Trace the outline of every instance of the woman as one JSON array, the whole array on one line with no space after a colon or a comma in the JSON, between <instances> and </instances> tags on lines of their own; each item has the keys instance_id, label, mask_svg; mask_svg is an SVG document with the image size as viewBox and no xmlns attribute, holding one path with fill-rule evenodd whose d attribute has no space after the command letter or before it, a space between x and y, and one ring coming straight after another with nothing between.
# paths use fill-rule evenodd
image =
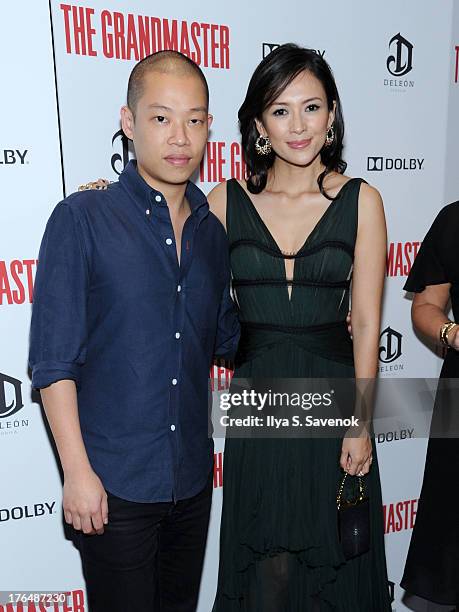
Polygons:
<instances>
[{"instance_id":1,"label":"woman","mask_svg":"<svg viewBox=\"0 0 459 612\"><path fill-rule=\"evenodd\" d=\"M231 180L216 187L209 195L210 207L226 228L230 246L233 283L243 329L235 377L308 378L345 378L372 379L376 375L386 247L385 219L380 194L360 179L351 179L343 174L346 166L342 159L344 125L338 92L329 66L316 52L289 44L277 48L256 68L238 115L248 172L247 182ZM340 439L226 439L219 577L214 612L249 612L332 610L343 612L385 612L390 610L384 549L381 492L375 447L367 433ZM370 497L371 551L346 562L337 534L336 493L343 469L351 475L364 474ZM353 346L346 329L351 275Z\"/></svg>"},{"instance_id":2,"label":"woman","mask_svg":"<svg viewBox=\"0 0 459 612\"><path fill-rule=\"evenodd\" d=\"M459 439L457 401L459 390L455 381L459 376L459 325L449 320L445 313L451 298L454 320L459 320L459 262L457 240L459 225L459 202L447 206L440 211L424 240L412 268L404 289L415 293L412 308L412 319L415 328L433 342L448 348L441 372L431 428L431 437L428 444L424 477L417 514L401 586L411 593L436 603L455 605L459 611L459 490L458 486L459 462Z\"/></svg>"}]
</instances>

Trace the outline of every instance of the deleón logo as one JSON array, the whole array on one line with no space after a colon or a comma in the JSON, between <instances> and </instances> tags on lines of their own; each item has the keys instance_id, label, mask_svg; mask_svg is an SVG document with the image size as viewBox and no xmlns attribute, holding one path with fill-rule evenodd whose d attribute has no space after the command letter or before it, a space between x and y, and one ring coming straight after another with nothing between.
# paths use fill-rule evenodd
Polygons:
<instances>
[{"instance_id":1,"label":"dele\u00f3n logo","mask_svg":"<svg viewBox=\"0 0 459 612\"><path fill-rule=\"evenodd\" d=\"M114 172L119 176L130 160L129 141L127 137L124 133L122 129L120 129L113 135L112 140L112 147L115 148L115 141L118 148L119 146L121 152L117 152L112 155L111 160L111 166Z\"/></svg>"},{"instance_id":2,"label":"dele\u00f3n logo","mask_svg":"<svg viewBox=\"0 0 459 612\"><path fill-rule=\"evenodd\" d=\"M402 36L400 32L392 37L389 43L389 50L391 53L387 58L386 63L386 67L390 75L397 78L384 78L384 85L394 89L398 91L402 91L414 87L414 81L406 78L400 78L406 76L413 68L413 51L414 47L412 43Z\"/></svg>"},{"instance_id":3,"label":"dele\u00f3n logo","mask_svg":"<svg viewBox=\"0 0 459 612\"><path fill-rule=\"evenodd\" d=\"M9 166L19 164L17 165L22 165L29 164L29 161L25 159L29 151L25 149L24 150L12 149L0 149L0 165L7 165Z\"/></svg>"},{"instance_id":4,"label":"dele\u00f3n logo","mask_svg":"<svg viewBox=\"0 0 459 612\"><path fill-rule=\"evenodd\" d=\"M398 359L402 354L402 334L388 326L380 335L379 360L383 363L391 363Z\"/></svg>"},{"instance_id":5,"label":"dele\u00f3n logo","mask_svg":"<svg viewBox=\"0 0 459 612\"><path fill-rule=\"evenodd\" d=\"M0 418L7 418L18 412L24 406L22 398L22 393L21 389L22 383L21 381L5 374L0 373Z\"/></svg>"},{"instance_id":6,"label":"dele\u00f3n logo","mask_svg":"<svg viewBox=\"0 0 459 612\"><path fill-rule=\"evenodd\" d=\"M412 158L404 157L394 158L379 156L368 156L367 161L367 171L371 172L376 171L390 171L394 170L399 171L415 171L422 170L425 160L424 158Z\"/></svg>"},{"instance_id":7,"label":"dele\u00f3n logo","mask_svg":"<svg viewBox=\"0 0 459 612\"><path fill-rule=\"evenodd\" d=\"M394 55L390 55L387 59L387 68L390 74L398 77L403 76L412 70L413 44L411 43L398 32L389 42L389 49L394 51Z\"/></svg>"},{"instance_id":8,"label":"dele\u00f3n logo","mask_svg":"<svg viewBox=\"0 0 459 612\"><path fill-rule=\"evenodd\" d=\"M280 43L271 43L263 42L262 45L262 56L263 60L266 57L273 51L280 46ZM317 48L316 53L322 57L324 57L325 53L325 50L318 50Z\"/></svg>"}]
</instances>

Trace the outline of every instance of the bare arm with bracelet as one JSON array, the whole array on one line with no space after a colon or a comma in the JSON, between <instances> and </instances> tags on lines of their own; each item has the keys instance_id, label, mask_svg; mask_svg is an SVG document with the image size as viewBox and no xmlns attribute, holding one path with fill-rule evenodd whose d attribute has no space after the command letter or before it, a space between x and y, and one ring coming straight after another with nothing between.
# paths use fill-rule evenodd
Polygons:
<instances>
[{"instance_id":1,"label":"bare arm with bracelet","mask_svg":"<svg viewBox=\"0 0 459 612\"><path fill-rule=\"evenodd\" d=\"M445 313L448 304L451 284L449 282L436 285L428 285L422 292L415 294L412 306L412 317L413 323L417 330L432 341L448 346L459 351L459 325L449 320Z\"/></svg>"}]
</instances>

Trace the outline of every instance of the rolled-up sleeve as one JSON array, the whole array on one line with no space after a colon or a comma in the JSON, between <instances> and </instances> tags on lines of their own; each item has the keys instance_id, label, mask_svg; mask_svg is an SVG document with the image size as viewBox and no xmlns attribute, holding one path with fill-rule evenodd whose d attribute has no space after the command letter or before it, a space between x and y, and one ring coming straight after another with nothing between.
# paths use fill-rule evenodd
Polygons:
<instances>
[{"instance_id":1,"label":"rolled-up sleeve","mask_svg":"<svg viewBox=\"0 0 459 612\"><path fill-rule=\"evenodd\" d=\"M87 326L87 304L89 281L88 260L84 249L80 226L74 212L67 203L60 203L53 212L48 222L41 244L34 290L30 336L29 364L32 371L32 384L34 388L43 388L59 380L70 379L80 386L80 372L86 356Z\"/></svg>"}]
</instances>

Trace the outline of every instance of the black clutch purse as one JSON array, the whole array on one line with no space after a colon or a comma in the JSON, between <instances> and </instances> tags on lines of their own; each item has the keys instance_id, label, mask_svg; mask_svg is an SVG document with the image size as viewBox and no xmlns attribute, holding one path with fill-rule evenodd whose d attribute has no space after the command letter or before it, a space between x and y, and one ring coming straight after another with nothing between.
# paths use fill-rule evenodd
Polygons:
<instances>
[{"instance_id":1,"label":"black clutch purse","mask_svg":"<svg viewBox=\"0 0 459 612\"><path fill-rule=\"evenodd\" d=\"M359 491L358 496L353 500L343 500L343 495L344 485L349 474L345 473L340 485L336 500L338 512L338 531L343 553L346 559L351 559L369 551L370 547L370 528L369 499L365 492L364 484L362 477L358 477Z\"/></svg>"}]
</instances>

